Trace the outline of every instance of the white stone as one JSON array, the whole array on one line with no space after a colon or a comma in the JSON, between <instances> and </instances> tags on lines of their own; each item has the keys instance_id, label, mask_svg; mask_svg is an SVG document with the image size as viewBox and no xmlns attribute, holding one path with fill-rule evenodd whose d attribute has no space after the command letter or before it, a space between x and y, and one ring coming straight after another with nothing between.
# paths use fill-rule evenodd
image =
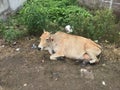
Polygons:
<instances>
[{"instance_id":1,"label":"white stone","mask_svg":"<svg viewBox=\"0 0 120 90\"><path fill-rule=\"evenodd\" d=\"M22 86L27 86L27 83L26 83Z\"/></svg>"},{"instance_id":2,"label":"white stone","mask_svg":"<svg viewBox=\"0 0 120 90\"><path fill-rule=\"evenodd\" d=\"M16 51L20 51L20 48L16 48Z\"/></svg>"},{"instance_id":3,"label":"white stone","mask_svg":"<svg viewBox=\"0 0 120 90\"><path fill-rule=\"evenodd\" d=\"M102 85L106 86L104 85L106 85L105 81L102 81Z\"/></svg>"}]
</instances>

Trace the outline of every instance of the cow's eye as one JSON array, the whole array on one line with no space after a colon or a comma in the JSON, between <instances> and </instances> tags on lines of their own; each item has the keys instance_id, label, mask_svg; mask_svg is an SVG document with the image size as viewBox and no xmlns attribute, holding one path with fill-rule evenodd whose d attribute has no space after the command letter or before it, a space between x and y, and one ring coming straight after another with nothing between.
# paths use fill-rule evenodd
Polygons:
<instances>
[{"instance_id":1,"label":"cow's eye","mask_svg":"<svg viewBox=\"0 0 120 90\"><path fill-rule=\"evenodd\" d=\"M49 41L49 39L46 39L46 41Z\"/></svg>"}]
</instances>

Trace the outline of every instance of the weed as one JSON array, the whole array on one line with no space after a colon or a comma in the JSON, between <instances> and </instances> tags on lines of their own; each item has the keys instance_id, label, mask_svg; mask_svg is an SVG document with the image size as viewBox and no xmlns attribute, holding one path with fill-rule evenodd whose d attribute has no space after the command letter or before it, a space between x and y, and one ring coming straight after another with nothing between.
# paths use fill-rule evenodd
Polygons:
<instances>
[{"instance_id":1,"label":"weed","mask_svg":"<svg viewBox=\"0 0 120 90\"><path fill-rule=\"evenodd\" d=\"M42 32L44 28L45 29L52 32L57 32L55 31L61 30L61 26L63 30L65 26L69 24L74 27L73 34L81 35L92 39L95 40L103 40L104 38L105 37L111 39L113 39L110 34L110 33L114 33L115 35L117 34L113 32L115 24L114 15L113 17L112 11L106 9L100 10L98 10L93 13L83 8L79 7L75 4L76 0L75 1L71 0L35 0L31 0L26 3L24 8L20 11L20 13L21 19L20 17L21 22L27 26L28 27L28 31L29 33L34 35L38 34L39 36ZM73 4L71 3L74 2Z\"/></svg>"},{"instance_id":2,"label":"weed","mask_svg":"<svg viewBox=\"0 0 120 90\"><path fill-rule=\"evenodd\" d=\"M11 42L18 39L19 38L27 34L25 33L27 32L25 28L26 27L24 27L19 24L18 26L18 21L16 17L17 16L12 16L11 18L9 17L6 22L2 22L1 20L0 25L0 35L2 39L2 36L5 40L6 41L10 43Z\"/></svg>"},{"instance_id":3,"label":"weed","mask_svg":"<svg viewBox=\"0 0 120 90\"><path fill-rule=\"evenodd\" d=\"M6 41L9 42L13 42L11 41L16 40L21 37L22 33L21 31L12 29L8 29L10 30L5 30L4 32L4 36L3 36Z\"/></svg>"}]
</instances>

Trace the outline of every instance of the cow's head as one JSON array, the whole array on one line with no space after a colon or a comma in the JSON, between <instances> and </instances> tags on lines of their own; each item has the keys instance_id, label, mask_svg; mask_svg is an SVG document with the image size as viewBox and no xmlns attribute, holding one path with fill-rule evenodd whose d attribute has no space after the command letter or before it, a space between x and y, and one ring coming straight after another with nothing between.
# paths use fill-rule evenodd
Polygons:
<instances>
[{"instance_id":1,"label":"cow's head","mask_svg":"<svg viewBox=\"0 0 120 90\"><path fill-rule=\"evenodd\" d=\"M52 40L51 35L51 33L46 31L44 31L42 35L40 37L40 42L38 46L38 50L43 50L44 48L46 51L49 46L50 48L50 44Z\"/></svg>"}]
</instances>

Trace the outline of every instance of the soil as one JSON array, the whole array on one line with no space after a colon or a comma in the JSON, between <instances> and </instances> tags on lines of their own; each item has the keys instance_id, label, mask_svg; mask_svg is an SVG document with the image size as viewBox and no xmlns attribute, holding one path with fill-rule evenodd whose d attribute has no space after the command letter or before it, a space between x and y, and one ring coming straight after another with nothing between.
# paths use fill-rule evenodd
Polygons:
<instances>
[{"instance_id":1,"label":"soil","mask_svg":"<svg viewBox=\"0 0 120 90\"><path fill-rule=\"evenodd\" d=\"M84 66L80 64L74 60L66 59L62 61L51 61L49 58L50 54L46 51L38 51L36 47L33 47L33 44L37 46L39 42L37 38L25 38L25 39L14 42L14 44L7 44L2 40L0 38L0 90L120 90L120 47L116 47L115 45L106 44L102 45L103 47L103 51L102 55L100 59L100 63L93 65L88 65Z\"/></svg>"}]
</instances>

